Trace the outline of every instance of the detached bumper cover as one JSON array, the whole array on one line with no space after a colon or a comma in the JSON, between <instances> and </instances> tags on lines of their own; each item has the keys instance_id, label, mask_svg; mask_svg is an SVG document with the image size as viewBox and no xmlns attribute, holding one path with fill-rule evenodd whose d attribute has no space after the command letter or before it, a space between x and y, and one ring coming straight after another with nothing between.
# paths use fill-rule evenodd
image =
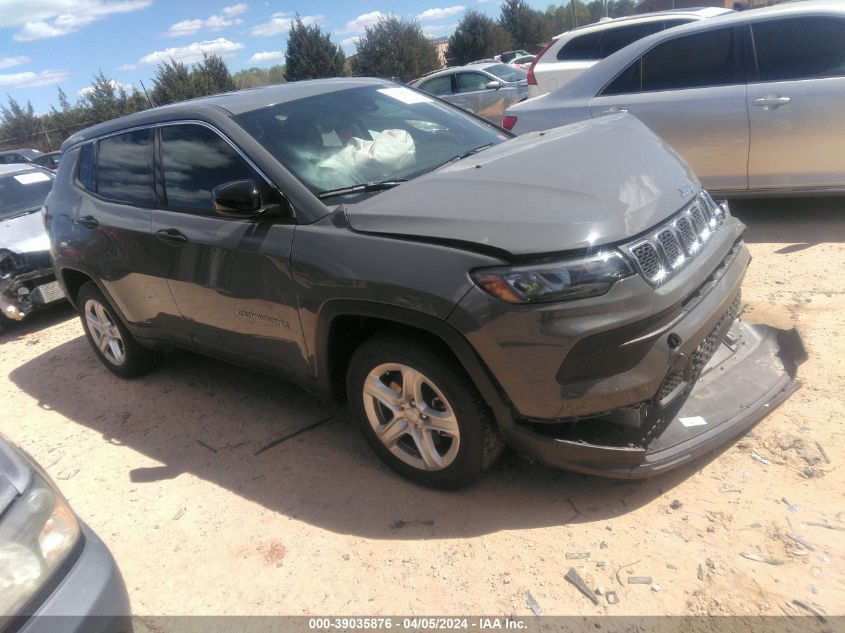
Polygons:
<instances>
[{"instance_id":1,"label":"detached bumper cover","mask_svg":"<svg viewBox=\"0 0 845 633\"><path fill-rule=\"evenodd\" d=\"M506 441L517 450L547 465L585 473L618 478L641 478L657 475L724 446L745 433L799 388L800 384L795 378L796 367L808 357L797 330L781 330L762 325L752 325L736 320L688 394L662 410L655 409L637 429L622 429L620 425L598 419L577 422L582 432L574 439L571 428L557 437L551 432L542 433L530 425L514 424L501 429Z\"/></svg>"}]
</instances>

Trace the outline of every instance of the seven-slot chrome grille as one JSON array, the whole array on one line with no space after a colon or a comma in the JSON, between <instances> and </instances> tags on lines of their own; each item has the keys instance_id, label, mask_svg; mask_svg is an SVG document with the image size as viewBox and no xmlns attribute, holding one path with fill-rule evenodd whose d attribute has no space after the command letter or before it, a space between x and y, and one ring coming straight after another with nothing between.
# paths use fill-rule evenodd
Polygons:
<instances>
[{"instance_id":1,"label":"seven-slot chrome grille","mask_svg":"<svg viewBox=\"0 0 845 633\"><path fill-rule=\"evenodd\" d=\"M667 221L657 226L647 236L621 247L632 259L639 273L653 286L658 286L672 277L691 261L704 246L726 218L726 211L721 205L717 204L707 192L702 190L685 208Z\"/></svg>"}]
</instances>

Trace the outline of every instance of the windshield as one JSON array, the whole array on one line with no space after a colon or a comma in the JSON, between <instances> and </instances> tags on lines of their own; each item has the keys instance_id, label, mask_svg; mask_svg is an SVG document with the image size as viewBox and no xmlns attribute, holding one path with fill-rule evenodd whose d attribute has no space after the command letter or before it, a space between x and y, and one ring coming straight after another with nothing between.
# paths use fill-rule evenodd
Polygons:
<instances>
[{"instance_id":1,"label":"windshield","mask_svg":"<svg viewBox=\"0 0 845 633\"><path fill-rule=\"evenodd\" d=\"M32 170L0 175L0 220L11 218L26 212L40 209L52 186L52 177L39 170Z\"/></svg>"},{"instance_id":2,"label":"windshield","mask_svg":"<svg viewBox=\"0 0 845 633\"><path fill-rule=\"evenodd\" d=\"M234 119L315 194L357 185L414 178L474 149L506 140L509 136L491 125L465 114L429 96L405 87L386 85L375 85L338 91L274 105L237 115Z\"/></svg>"},{"instance_id":3,"label":"windshield","mask_svg":"<svg viewBox=\"0 0 845 633\"><path fill-rule=\"evenodd\" d=\"M523 80L527 78L527 73L524 69L506 64L498 64L484 68L485 71L494 75L503 81L512 82Z\"/></svg>"}]
</instances>

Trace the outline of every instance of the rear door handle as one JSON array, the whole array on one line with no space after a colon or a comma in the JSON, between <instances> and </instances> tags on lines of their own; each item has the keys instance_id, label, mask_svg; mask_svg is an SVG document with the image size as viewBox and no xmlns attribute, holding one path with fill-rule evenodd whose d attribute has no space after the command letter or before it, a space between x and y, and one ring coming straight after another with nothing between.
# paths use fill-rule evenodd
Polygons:
<instances>
[{"instance_id":1,"label":"rear door handle","mask_svg":"<svg viewBox=\"0 0 845 633\"><path fill-rule=\"evenodd\" d=\"M172 228L168 229L163 229L156 232L156 237L161 241L171 245L180 245L188 241L188 238L178 230Z\"/></svg>"},{"instance_id":2,"label":"rear door handle","mask_svg":"<svg viewBox=\"0 0 845 633\"><path fill-rule=\"evenodd\" d=\"M791 102L791 98L787 97L782 97L775 94L767 95L761 98L755 99L752 102L754 106L763 107L767 109L776 109L781 106L789 104Z\"/></svg>"},{"instance_id":3,"label":"rear door handle","mask_svg":"<svg viewBox=\"0 0 845 633\"><path fill-rule=\"evenodd\" d=\"M89 229L93 229L97 227L99 223L93 216L90 215L82 217L73 219L72 223Z\"/></svg>"}]
</instances>

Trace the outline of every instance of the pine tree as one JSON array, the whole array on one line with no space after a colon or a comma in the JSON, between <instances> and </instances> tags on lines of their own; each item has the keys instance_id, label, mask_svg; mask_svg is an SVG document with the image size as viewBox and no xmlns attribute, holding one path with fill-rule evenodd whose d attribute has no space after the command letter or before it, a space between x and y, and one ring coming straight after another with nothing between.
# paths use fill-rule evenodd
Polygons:
<instances>
[{"instance_id":1,"label":"pine tree","mask_svg":"<svg viewBox=\"0 0 845 633\"><path fill-rule=\"evenodd\" d=\"M408 82L428 72L440 68L440 63L435 46L423 33L418 21L401 19L392 14L388 16L380 18L377 24L366 28L364 36L359 39L356 45L357 51L353 61L353 67L357 75L363 75L397 79L403 82Z\"/></svg>"},{"instance_id":2,"label":"pine tree","mask_svg":"<svg viewBox=\"0 0 845 633\"><path fill-rule=\"evenodd\" d=\"M498 24L509 33L514 47L531 51L536 50L546 41L556 33L552 33L549 25L543 13L531 7L523 0L505 0L501 6L501 12Z\"/></svg>"},{"instance_id":3,"label":"pine tree","mask_svg":"<svg viewBox=\"0 0 845 633\"><path fill-rule=\"evenodd\" d=\"M219 55L203 53L203 60L195 65L191 70L190 75L194 88L194 96L202 96L237 90L236 84L223 58Z\"/></svg>"},{"instance_id":4,"label":"pine tree","mask_svg":"<svg viewBox=\"0 0 845 633\"><path fill-rule=\"evenodd\" d=\"M171 60L158 65L156 75L153 79L152 97L157 105L163 105L196 97L195 86L191 80L189 69L184 63L171 58Z\"/></svg>"},{"instance_id":5,"label":"pine tree","mask_svg":"<svg viewBox=\"0 0 845 633\"><path fill-rule=\"evenodd\" d=\"M297 15L288 35L286 55L286 67L284 77L288 81L341 76L345 73L344 69L345 57L341 49L336 45L332 43L329 34L322 34L320 27L316 25L303 25L302 19Z\"/></svg>"},{"instance_id":6,"label":"pine tree","mask_svg":"<svg viewBox=\"0 0 845 633\"><path fill-rule=\"evenodd\" d=\"M491 18L476 10L470 9L463 16L449 39L447 55L451 63L462 65L475 60L492 57L497 54L510 49L512 45L509 34Z\"/></svg>"}]
</instances>

